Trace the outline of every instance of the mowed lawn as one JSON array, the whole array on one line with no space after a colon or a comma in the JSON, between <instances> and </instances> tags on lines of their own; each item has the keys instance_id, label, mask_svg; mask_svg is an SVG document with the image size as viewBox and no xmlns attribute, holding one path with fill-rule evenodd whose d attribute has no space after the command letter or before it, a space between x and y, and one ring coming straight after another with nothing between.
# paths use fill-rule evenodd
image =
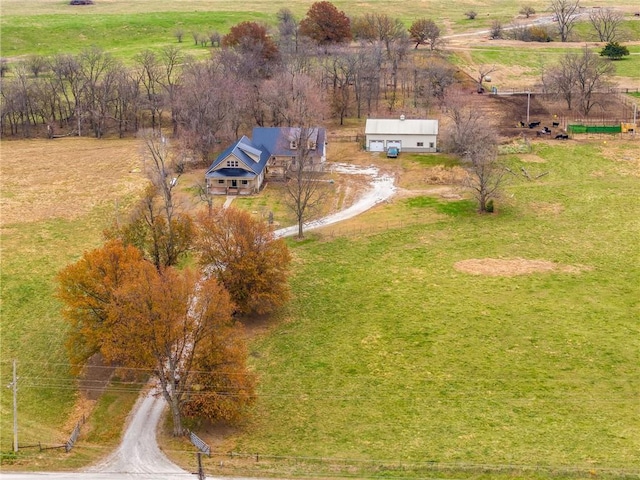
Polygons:
<instances>
[{"instance_id":1,"label":"mowed lawn","mask_svg":"<svg viewBox=\"0 0 640 480\"><path fill-rule=\"evenodd\" d=\"M303 243L290 242L295 259L293 284L294 300L281 322L252 346L253 365L260 375L259 402L242 435L228 448L236 452L286 457L300 470L306 464L316 473L325 467L343 471L384 470L385 461L399 466L407 476L418 463L437 462L452 464L545 466L554 469L618 468L639 474L640 442L640 162L637 144L596 139L534 145L534 153L509 158L513 172L525 167L530 174L549 173L535 182L513 177L495 216L478 216L469 202L454 203L436 198L397 199L363 218L375 218L383 209L390 218L424 216L424 224L333 240L320 234ZM458 262L470 261L471 268L485 259L554 262L555 270L517 275L517 264L504 263L503 276L491 268L483 274L465 273Z\"/></svg>"}]
</instances>

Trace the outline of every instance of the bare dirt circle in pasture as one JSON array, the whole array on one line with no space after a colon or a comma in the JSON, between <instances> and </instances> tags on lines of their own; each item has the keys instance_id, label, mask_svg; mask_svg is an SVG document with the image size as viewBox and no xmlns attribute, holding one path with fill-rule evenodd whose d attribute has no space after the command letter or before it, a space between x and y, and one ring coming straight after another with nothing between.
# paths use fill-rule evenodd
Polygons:
<instances>
[{"instance_id":1,"label":"bare dirt circle in pasture","mask_svg":"<svg viewBox=\"0 0 640 480\"><path fill-rule=\"evenodd\" d=\"M501 259L485 258L483 259L470 259L457 262L454 264L454 268L459 271L475 275L498 276L508 277L536 273L558 272L563 273L578 273L590 269L587 267L566 265L544 260L532 260L519 258L509 259Z\"/></svg>"}]
</instances>

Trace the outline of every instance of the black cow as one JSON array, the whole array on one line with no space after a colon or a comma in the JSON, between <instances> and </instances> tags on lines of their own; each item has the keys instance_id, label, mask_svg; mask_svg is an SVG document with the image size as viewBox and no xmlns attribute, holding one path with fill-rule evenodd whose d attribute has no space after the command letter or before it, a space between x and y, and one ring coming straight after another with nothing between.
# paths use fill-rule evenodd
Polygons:
<instances>
[{"instance_id":1,"label":"black cow","mask_svg":"<svg viewBox=\"0 0 640 480\"><path fill-rule=\"evenodd\" d=\"M553 122L552 125L554 127L559 127L559 122Z\"/></svg>"},{"instance_id":2,"label":"black cow","mask_svg":"<svg viewBox=\"0 0 640 480\"><path fill-rule=\"evenodd\" d=\"M555 139L558 139L565 140L569 138L568 134L562 133L561 134L557 134L555 137Z\"/></svg>"},{"instance_id":3,"label":"black cow","mask_svg":"<svg viewBox=\"0 0 640 480\"><path fill-rule=\"evenodd\" d=\"M540 125L541 122L539 121L537 122L533 122L529 123L529 128L532 129Z\"/></svg>"}]
</instances>

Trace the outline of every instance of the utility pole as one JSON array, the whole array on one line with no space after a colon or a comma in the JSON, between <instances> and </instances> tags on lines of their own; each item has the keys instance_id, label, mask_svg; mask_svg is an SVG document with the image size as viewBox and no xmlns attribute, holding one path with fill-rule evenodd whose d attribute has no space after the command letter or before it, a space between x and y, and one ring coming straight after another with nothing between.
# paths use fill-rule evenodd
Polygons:
<instances>
[{"instance_id":1,"label":"utility pole","mask_svg":"<svg viewBox=\"0 0 640 480\"><path fill-rule=\"evenodd\" d=\"M13 371L12 382L8 386L8 388L12 388L13 398L13 448L14 452L18 452L18 439L17 416L17 362L15 358L13 361Z\"/></svg>"}]
</instances>

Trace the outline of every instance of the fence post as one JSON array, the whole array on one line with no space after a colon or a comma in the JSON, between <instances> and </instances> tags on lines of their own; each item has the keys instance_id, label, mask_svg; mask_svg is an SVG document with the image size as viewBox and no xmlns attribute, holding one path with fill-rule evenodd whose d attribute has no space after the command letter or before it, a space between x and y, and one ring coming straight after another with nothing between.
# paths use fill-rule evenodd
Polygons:
<instances>
[{"instance_id":1,"label":"fence post","mask_svg":"<svg viewBox=\"0 0 640 480\"><path fill-rule=\"evenodd\" d=\"M206 480L206 478L202 464L202 460L201 455L202 457L202 452L197 452L198 468L198 479L201 480Z\"/></svg>"}]
</instances>

